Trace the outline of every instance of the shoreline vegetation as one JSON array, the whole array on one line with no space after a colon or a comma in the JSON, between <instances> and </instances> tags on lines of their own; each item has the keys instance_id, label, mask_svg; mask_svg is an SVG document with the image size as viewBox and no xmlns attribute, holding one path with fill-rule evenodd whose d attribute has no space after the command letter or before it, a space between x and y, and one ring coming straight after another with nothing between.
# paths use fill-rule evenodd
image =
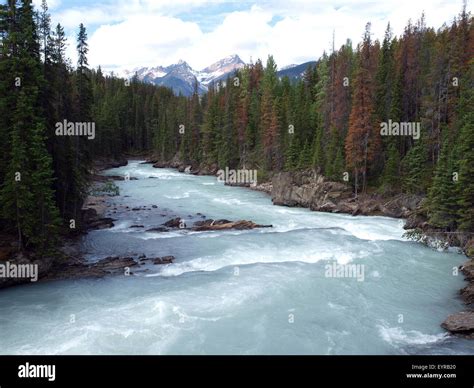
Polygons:
<instances>
[{"instance_id":1,"label":"shoreline vegetation","mask_svg":"<svg viewBox=\"0 0 474 388\"><path fill-rule=\"evenodd\" d=\"M141 82L137 76L127 79L105 74L100 67L91 70L88 63L88 38L85 26L80 23L76 43L78 58L75 68L66 56L67 38L61 24L52 27L46 1L37 11L30 0L19 0L0 5L0 131L3 141L0 147L0 261L38 264L38 279L50 279L65 271L64 266L80 268L77 273L99 276L123 271L132 262L128 259L106 258L95 266L86 266L74 250L74 239L89 228L111 227L115 220L100 216L107 205L105 198L89 197L91 181L110 182L98 174L101 170L126 164L124 156L147 157L157 167L171 167L197 174L214 175L219 168L257 170L260 182L257 188L270 194L275 205L301 206L316 210L361 215L384 215L406 219L412 237L428 244L440 241L447 246L459 246L471 260L460 268L469 283L460 293L471 310L448 318L443 327L457 334L472 336L474 332L474 265L474 113L472 109L474 94L474 22L465 6L451 24L435 28L426 26L424 15L414 23L410 20L401 36L394 36L389 24L382 41L372 39L370 22L366 27L362 41L354 47L351 41L325 54L298 79L279 78L273 56L247 64L226 81L211 86L206 94L200 95L196 89L190 97L174 94L171 89ZM56 136L56 124L67 123L91 124L91 136ZM21 283L21 279L0 279L0 288ZM412 124L420 132L411 130L412 136L400 136L400 129ZM171 258L153 257L157 264L172 262ZM390 123L390 135L381 132L384 123ZM111 183L106 190L115 190Z\"/></svg>"}]
</instances>

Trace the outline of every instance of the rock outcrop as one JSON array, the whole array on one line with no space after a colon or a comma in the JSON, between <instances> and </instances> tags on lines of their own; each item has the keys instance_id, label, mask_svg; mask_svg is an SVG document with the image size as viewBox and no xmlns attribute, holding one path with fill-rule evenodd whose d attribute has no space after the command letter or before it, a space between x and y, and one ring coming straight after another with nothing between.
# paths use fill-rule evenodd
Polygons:
<instances>
[{"instance_id":1,"label":"rock outcrop","mask_svg":"<svg viewBox=\"0 0 474 388\"><path fill-rule=\"evenodd\" d=\"M417 207L422 197L411 195L399 195L388 199L376 194L364 194L355 199L351 186L343 183L330 181L314 170L297 172L284 172L273 174L271 194L274 205L295 206L305 207L315 211L319 211L357 215L376 215L400 218L409 216Z\"/></svg>"},{"instance_id":2,"label":"rock outcrop","mask_svg":"<svg viewBox=\"0 0 474 388\"><path fill-rule=\"evenodd\" d=\"M309 208L313 210L332 211L336 210L339 203L343 200L349 200L352 196L352 189L347 185L340 183L326 181L324 177L315 171L304 171L302 172L283 172L275 174L272 179L272 190L271 192L272 200L275 205L298 206Z\"/></svg>"},{"instance_id":3,"label":"rock outcrop","mask_svg":"<svg viewBox=\"0 0 474 388\"><path fill-rule=\"evenodd\" d=\"M465 311L456 313L449 316L441 325L444 328L454 334L465 337L469 338L474 339L474 311Z\"/></svg>"}]
</instances>

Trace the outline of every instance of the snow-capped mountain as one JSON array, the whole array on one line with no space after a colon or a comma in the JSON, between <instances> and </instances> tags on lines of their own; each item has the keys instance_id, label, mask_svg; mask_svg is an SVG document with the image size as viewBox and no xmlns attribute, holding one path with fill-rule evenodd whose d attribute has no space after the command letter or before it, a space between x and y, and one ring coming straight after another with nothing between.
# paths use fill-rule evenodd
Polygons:
<instances>
[{"instance_id":1,"label":"snow-capped mountain","mask_svg":"<svg viewBox=\"0 0 474 388\"><path fill-rule=\"evenodd\" d=\"M207 91L209 84L223 80L240 68L246 64L236 55L231 55L199 71L193 70L188 63L182 60L175 64L166 67L160 66L139 68L132 71L125 71L125 77L132 77L136 74L139 80L163 86L170 87L176 94L180 93L187 96L192 95L196 85L199 93L203 93Z\"/></svg>"},{"instance_id":2,"label":"snow-capped mountain","mask_svg":"<svg viewBox=\"0 0 474 388\"><path fill-rule=\"evenodd\" d=\"M205 93L211 83L217 84L220 81L225 81L228 76L232 76L237 70L245 66L245 63L235 54L226 57L201 70L195 70L186 62L182 60L175 64L164 67L163 66L138 68L131 71L124 71L125 78L131 78L136 74L139 80L157 85L169 87L177 94L188 96L192 95L196 86L199 94ZM289 77L292 82L301 78L307 68L316 65L315 60L298 65L294 64L283 67L276 74L281 78L285 76Z\"/></svg>"},{"instance_id":3,"label":"snow-capped mountain","mask_svg":"<svg viewBox=\"0 0 474 388\"><path fill-rule=\"evenodd\" d=\"M217 82L226 78L228 75L245 66L245 64L238 55L231 55L220 60L207 67L201 71L197 74L198 80L204 85L208 85L212 82Z\"/></svg>"}]
</instances>

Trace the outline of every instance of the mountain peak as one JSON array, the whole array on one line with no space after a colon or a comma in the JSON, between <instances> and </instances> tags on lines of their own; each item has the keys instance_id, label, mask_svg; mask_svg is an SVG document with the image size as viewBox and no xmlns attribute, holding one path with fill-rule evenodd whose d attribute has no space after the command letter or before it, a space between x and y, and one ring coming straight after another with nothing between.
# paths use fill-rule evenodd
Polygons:
<instances>
[{"instance_id":1,"label":"mountain peak","mask_svg":"<svg viewBox=\"0 0 474 388\"><path fill-rule=\"evenodd\" d=\"M201 70L200 75L200 80L203 84L207 85L212 82L220 80L224 78L229 74L234 72L239 69L245 66L245 64L240 58L237 54L232 54L220 60Z\"/></svg>"},{"instance_id":2,"label":"mountain peak","mask_svg":"<svg viewBox=\"0 0 474 388\"><path fill-rule=\"evenodd\" d=\"M230 61L243 62L240 57L236 54L232 54L223 58L222 61Z\"/></svg>"},{"instance_id":3,"label":"mountain peak","mask_svg":"<svg viewBox=\"0 0 474 388\"><path fill-rule=\"evenodd\" d=\"M233 54L227 56L211 65L208 68L218 65L236 64L241 65L245 65L245 64L237 54Z\"/></svg>"}]
</instances>

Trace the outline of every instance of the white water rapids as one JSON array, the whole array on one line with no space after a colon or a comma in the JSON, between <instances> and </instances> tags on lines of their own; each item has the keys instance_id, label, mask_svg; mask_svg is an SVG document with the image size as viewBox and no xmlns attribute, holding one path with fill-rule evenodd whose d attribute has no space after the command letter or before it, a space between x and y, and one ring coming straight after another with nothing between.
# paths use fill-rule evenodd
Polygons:
<instances>
[{"instance_id":1,"label":"white water rapids","mask_svg":"<svg viewBox=\"0 0 474 388\"><path fill-rule=\"evenodd\" d=\"M466 258L453 252L440 252L403 238L403 221L381 217L361 217L313 212L306 209L273 206L268 196L248 189L224 186L213 177L198 177L133 161L128 166L107 171L112 175L129 174L139 180L119 181L120 197L110 197L110 216L117 218L114 228L93 231L83 238L81 244L87 258L93 261L112 255L124 256L145 254L149 257L173 255L177 258L172 265L149 265L149 271L137 275L41 283L15 287L0 291L0 353L9 354L474 354L474 343L447 335L439 325L448 315L464 308L456 293L463 285L462 275L452 276L453 269ZM181 217L189 224L202 218L197 212L214 219L247 220L274 226L265 229L198 232L179 230L162 233L143 231L158 226L173 216ZM363 265L364 279L326 276L326 266L334 263ZM150 210L123 211L121 206L146 206ZM145 228L129 228L140 223Z\"/></svg>"}]
</instances>

